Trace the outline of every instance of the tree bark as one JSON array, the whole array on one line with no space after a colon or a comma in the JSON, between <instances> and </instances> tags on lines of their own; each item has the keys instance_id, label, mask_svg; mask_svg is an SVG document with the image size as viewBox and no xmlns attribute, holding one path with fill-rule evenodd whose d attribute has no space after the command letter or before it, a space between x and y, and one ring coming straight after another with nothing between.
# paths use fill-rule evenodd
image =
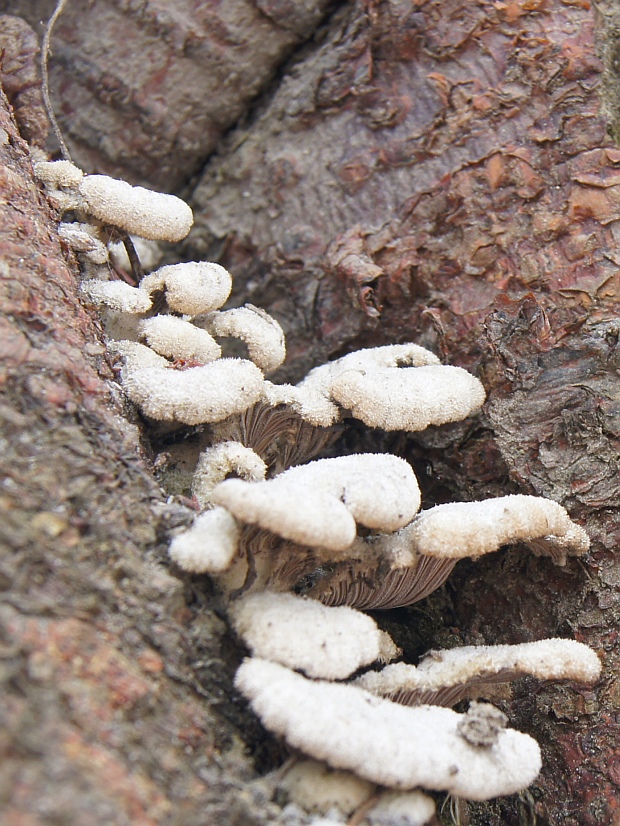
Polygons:
<instances>
[{"instance_id":1,"label":"tree bark","mask_svg":"<svg viewBox=\"0 0 620 826\"><path fill-rule=\"evenodd\" d=\"M250 301L276 315L286 330L290 354L282 378L299 378L310 366L358 347L412 340L479 374L489 394L483 416L462 424L396 440L356 430L350 439L397 451L425 470L425 504L449 498L471 499L517 491L542 494L562 502L593 537L592 553L560 569L518 547L477 563L460 563L444 589L421 605L385 616L412 656L439 645L525 641L552 636L571 636L595 647L604 663L604 678L593 688L520 682L504 706L514 725L533 734L543 746L544 770L527 795L471 807L471 823L603 826L620 824L620 736L618 519L618 238L620 234L620 151L606 131L617 134L617 15L612 4L556 0L401 2L342 3L268 88L275 67L312 27L263 61L250 96L234 91L227 128L244 112L252 117L230 133L207 164L192 195L198 221L181 254L218 260L236 275L236 302ZM75 301L75 280L59 250L52 219L30 179L24 149L5 118L3 197L21 205L12 188L22 186L27 225L5 204L3 255L8 295L4 413L14 485L4 487L11 554L6 560L7 610L7 753L13 756L11 811L49 822L29 798L52 806L51 785L67 782L67 822L80 822L80 791L93 810L152 822L206 823L210 806L248 806L236 816L262 823L278 816L247 781L249 766L225 750L240 729L254 745L267 742L234 701L229 681L238 655L203 583L182 586L151 563L166 552L155 529L189 517L179 506L167 509L139 452L134 428L120 424L121 404L102 350L87 352L99 332ZM171 150L184 116L175 99L162 103L163 138L136 144L136 131L118 128L116 97L105 97L105 54L64 117L89 169L113 169L159 185L178 187L215 144L206 141L187 160ZM91 5L125 22L128 41L137 43L158 4L127 5L101 0ZM68 26L58 31L63 52L53 76L84 59L85 34ZM91 95L110 122L98 144L79 115ZM207 117L196 76L185 73L183 92L195 102L197 122ZM142 51L128 49L136 89ZM154 49L168 42L161 29L147 30ZM260 87L265 95L252 110L250 100ZM144 83L145 101L157 87ZM102 378L88 359L99 360Z\"/></svg>"}]
</instances>

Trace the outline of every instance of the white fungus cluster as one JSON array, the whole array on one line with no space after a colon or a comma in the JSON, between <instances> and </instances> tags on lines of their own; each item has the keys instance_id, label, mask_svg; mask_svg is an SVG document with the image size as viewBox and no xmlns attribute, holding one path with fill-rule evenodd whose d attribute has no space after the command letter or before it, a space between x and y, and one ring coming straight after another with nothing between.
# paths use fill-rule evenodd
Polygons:
<instances>
[{"instance_id":1,"label":"white fungus cluster","mask_svg":"<svg viewBox=\"0 0 620 826\"><path fill-rule=\"evenodd\" d=\"M61 210L75 210L80 221L61 225L61 236L86 263L85 295L103 312L111 348L122 360L121 382L128 396L151 420L210 426L211 443L197 460L192 490L201 512L192 526L172 539L170 558L186 572L211 574L226 601L231 624L252 655L240 666L235 684L268 729L308 757L284 774L280 785L294 803L334 824L353 817L372 826L422 826L432 821L436 805L422 790L441 791L475 801L524 790L537 776L542 761L536 741L506 727L506 716L489 704L473 703L464 715L447 708L460 700L485 697L488 687L524 676L595 682L601 665L591 649L571 640L547 640L510 646L474 646L431 654L417 665L390 662L403 653L362 609L384 609L411 604L441 586L459 558L480 556L519 541L563 564L567 556L587 551L589 538L558 503L532 496L508 496L481 502L445 504L420 512L420 489L410 464L388 454L364 454L311 460L329 440L329 426L355 417L370 427L410 432L463 419L479 410L486 398L481 382L463 369L441 364L434 354L412 343L357 351L313 370L296 386L275 384L264 378L285 360L285 342L280 324L254 305L223 311L233 283L227 270L216 264L197 262L163 266L132 285L112 278L108 254L114 227L145 239L176 241L187 235L193 221L190 208L178 199L98 175L85 175L70 163L37 163L36 171ZM248 358L223 358L222 339L233 337L245 344Z\"/></svg>"}]
</instances>

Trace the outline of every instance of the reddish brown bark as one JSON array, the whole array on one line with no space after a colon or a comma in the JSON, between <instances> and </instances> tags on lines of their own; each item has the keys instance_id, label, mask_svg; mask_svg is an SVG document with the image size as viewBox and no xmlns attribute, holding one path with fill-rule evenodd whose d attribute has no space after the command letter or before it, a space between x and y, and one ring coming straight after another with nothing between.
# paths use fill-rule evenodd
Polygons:
<instances>
[{"instance_id":1,"label":"reddish brown bark","mask_svg":"<svg viewBox=\"0 0 620 826\"><path fill-rule=\"evenodd\" d=\"M176 189L198 170L224 132L237 122L289 53L313 33L331 0L312 0L302 3L278 0L149 0L137 3L126 0L96 0L86 3L69 0L53 31L50 82L55 110L64 136L77 163L89 171L104 172L166 190ZM50 18L56 0L8 0L4 10L23 15L33 26Z\"/></svg>"},{"instance_id":2,"label":"reddish brown bark","mask_svg":"<svg viewBox=\"0 0 620 826\"><path fill-rule=\"evenodd\" d=\"M544 770L524 797L471 807L472 823L607 826L620 824L620 773L616 746L620 739L618 520L618 238L620 234L620 152L606 132L617 133L617 24L611 4L602 4L598 20L587 0L432 1L342 4L318 39L289 67L249 124L234 131L205 171L194 195L198 223L183 253L218 259L236 274L238 301L248 300L271 311L286 328L290 354L285 374L296 378L312 364L356 347L412 339L481 375L490 396L483 417L417 437L381 442L429 470L427 500L473 498L517 490L547 495L564 503L593 536L592 553L562 569L514 548L474 565L461 562L443 591L420 606L385 617L413 656L431 646L518 641L560 635L591 643L604 660L604 678L594 689L520 682L504 707L515 725L532 733L543 746ZM137 664L142 648L157 648L147 617L153 599L142 590L144 548L154 542L144 501L153 488L135 455L135 442L102 471L71 471L69 478L87 476L95 497L69 492L77 515L98 529L69 524L54 539L54 554L68 561L88 539L85 579L52 562L46 546L14 564L43 576L44 607L57 593L88 644L91 614L75 616L75 582L114 582L95 595L104 605L105 662L121 656L105 633L118 634L133 698L155 677ZM78 378L86 368L72 366L64 384L66 358L85 355L72 338L80 314L58 328L50 309L52 282L19 301L43 319L7 336L13 365L10 378L32 409L18 407L11 444L22 451L18 430L46 439L51 403L71 418L84 408L89 445L125 445L115 418L109 421ZM134 174L150 179L163 156L165 181L181 181L189 168L171 149L184 117L175 100L161 103L160 117L145 124L166 127L149 143L135 125L119 130L114 95L106 94L108 69L103 53L87 89L75 94L64 118L76 141L88 143L90 167L128 169L143 154ZM164 823L176 818L173 774L187 791L199 768L166 769L161 734L143 728L136 762L129 761L134 728L121 725L113 745L95 715L65 719L59 710L53 724L69 722L142 778L163 777ZM191 694L171 689L165 670L194 683L182 604L171 598L158 615L165 628L159 694L145 714L157 716L175 695L206 716ZM66 455L64 438L41 449L53 458L19 477L27 516L9 542L22 553L54 527L36 529L35 513L56 514L51 483L41 471ZM210 623L198 643L228 674L235 656L220 653L224 630L205 608ZM132 16L120 3L98 1L93 6L126 23L129 40L143 36L144 15ZM49 753L25 757L12 746L34 777L28 793L53 780ZM55 636L22 624L27 654L56 652ZM52 657L52 672L62 686L93 682L90 668L74 673ZM49 696L35 679L18 684L27 697L61 696L72 713L79 703L66 688ZM78 60L80 33L59 31L66 65ZM159 800L152 786L143 786L142 805L157 822ZM184 75L185 90L202 118L197 75ZM118 711L121 723L143 717L139 700ZM24 721L15 742L24 741L41 720L10 715ZM221 782L225 797L244 771L234 767ZM102 110L92 133L78 111ZM133 76L140 79L141 51L129 49ZM103 703L111 720L119 704L110 692ZM191 823L199 808L191 804L178 822ZM166 32L148 30L155 50ZM207 732L221 724L205 716L200 724ZM248 99L241 96L230 112L247 110ZM220 789L198 793L214 805ZM206 732L203 753L218 749ZM5 406L15 418L16 391ZM265 807L256 814L257 823L270 816ZM269 58L261 82L274 70ZM368 433L351 437L367 444ZM191 163L207 150L202 143Z\"/></svg>"},{"instance_id":3,"label":"reddish brown bark","mask_svg":"<svg viewBox=\"0 0 620 826\"><path fill-rule=\"evenodd\" d=\"M515 490L546 495L563 502L594 538L591 556L562 570L515 550L476 565L459 565L444 595L430 600L425 610L440 620L430 632L432 642L513 642L557 635L573 636L594 646L605 663L605 676L596 688L520 685L507 709L513 721L539 738L546 758L542 775L526 798L473 808L480 823L611 824L620 820L618 690L620 579L617 574L618 514L617 312L619 287L617 241L620 234L620 152L608 136L599 96L603 67L595 48L597 20L588 2L380 2L343 7L324 45L296 67L252 125L231 135L229 148L210 162L194 197L200 212L193 247L207 256L222 249L221 260L237 274L238 298L266 306L285 324L289 346L288 375L297 376L311 364L356 347L411 339L480 374L490 395L485 417L472 424L421 436L400 449L432 474L429 499L455 495L469 498ZM597 21L608 73L605 88L614 86L614 20ZM400 618L419 622L419 608ZM421 651L430 638L412 642Z\"/></svg>"},{"instance_id":4,"label":"reddish brown bark","mask_svg":"<svg viewBox=\"0 0 620 826\"><path fill-rule=\"evenodd\" d=\"M7 826L113 824L200 824L267 823L274 813L261 789L245 785L251 770L236 740L238 730L252 732L252 720L235 708L230 687L235 658L224 624L204 598L186 600L183 583L169 575L157 560L165 554L167 528L188 518L183 508L169 507L142 455L137 427L128 421L96 324L77 299L77 266L62 253L56 230L57 220L34 180L26 144L18 135L2 95L0 102L0 373L2 449L0 455L0 821Z\"/></svg>"}]
</instances>

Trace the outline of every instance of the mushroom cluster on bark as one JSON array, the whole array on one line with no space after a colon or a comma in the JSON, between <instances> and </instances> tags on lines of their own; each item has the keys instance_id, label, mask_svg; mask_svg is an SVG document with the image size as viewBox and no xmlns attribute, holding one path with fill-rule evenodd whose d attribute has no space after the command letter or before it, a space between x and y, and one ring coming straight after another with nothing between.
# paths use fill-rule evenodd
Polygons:
<instances>
[{"instance_id":1,"label":"mushroom cluster on bark","mask_svg":"<svg viewBox=\"0 0 620 826\"><path fill-rule=\"evenodd\" d=\"M416 665L397 661L403 652L364 610L408 606L440 587L461 557L477 558L516 541L560 564L588 550L589 538L558 503L530 495L514 495L478 502L448 503L420 511L421 494L413 468L401 458L380 452L320 458L335 430L352 419L386 431L413 432L474 416L486 401L482 382L461 368L442 364L434 354L412 342L356 351L312 370L298 385L276 384L264 378L285 360L284 334L278 322L256 306L222 309L231 292L232 276L218 264L193 262L163 266L144 276L136 265L133 284L115 279L108 251L120 232L151 240L178 241L188 233L194 217L184 201L99 175L85 175L69 162L37 163L36 173L61 211L73 210L79 221L62 224L62 236L84 263L83 295L101 309L111 351L119 357L121 385L146 419L178 426L207 426L211 441L195 460L192 488L198 514L193 525L173 538L169 557L183 571L210 574L224 599L231 625L252 654L239 667L235 684L268 729L308 758L281 774L280 786L303 809L344 823L354 812L357 823L419 825L433 822L435 803L423 790L446 792L465 799L482 800L521 791L534 781L542 763L536 740L507 727L506 715L487 702L492 687L523 676L590 683L599 679L600 663L595 653L579 642L558 639L499 646L473 646L430 654ZM241 341L246 356L224 356L224 338ZM465 698L473 701L465 714L448 708ZM135 248L126 247L133 268Z\"/></svg>"}]
</instances>

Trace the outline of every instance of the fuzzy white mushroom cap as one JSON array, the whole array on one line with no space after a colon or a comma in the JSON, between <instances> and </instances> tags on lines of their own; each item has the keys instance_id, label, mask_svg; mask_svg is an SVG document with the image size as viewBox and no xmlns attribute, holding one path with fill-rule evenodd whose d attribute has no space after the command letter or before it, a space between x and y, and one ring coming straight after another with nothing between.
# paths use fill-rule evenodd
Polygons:
<instances>
[{"instance_id":1,"label":"fuzzy white mushroom cap","mask_svg":"<svg viewBox=\"0 0 620 826\"><path fill-rule=\"evenodd\" d=\"M339 418L340 413L339 408L332 398L332 386L340 375L350 370L363 370L371 372L387 368L430 365L439 364L439 359L432 352L411 343L357 350L337 360L314 368L297 386L288 385L265 387L265 400L270 404L286 404L293 408L303 419L316 426L329 426Z\"/></svg>"},{"instance_id":2,"label":"fuzzy white mushroom cap","mask_svg":"<svg viewBox=\"0 0 620 826\"><path fill-rule=\"evenodd\" d=\"M258 400L261 394L263 379L262 373L252 362L239 359L221 359L205 365L182 370L175 370L168 367L147 367L141 370L127 364L122 373L123 386L130 399L148 416L157 420L176 421L191 425L224 421L228 416L244 411Z\"/></svg>"},{"instance_id":3,"label":"fuzzy white mushroom cap","mask_svg":"<svg viewBox=\"0 0 620 826\"><path fill-rule=\"evenodd\" d=\"M191 316L212 312L222 306L229 297L232 287L232 278L226 269L217 264L209 262L187 262L178 264L164 266L144 278L139 287L149 293L159 290L165 290L168 306L174 311Z\"/></svg>"},{"instance_id":4,"label":"fuzzy white mushroom cap","mask_svg":"<svg viewBox=\"0 0 620 826\"><path fill-rule=\"evenodd\" d=\"M172 195L156 192L104 175L86 175L79 184L79 192L83 199L87 212L107 224L113 225L146 239L176 242L186 237L193 223L193 214L191 209L184 201Z\"/></svg>"},{"instance_id":5,"label":"fuzzy white mushroom cap","mask_svg":"<svg viewBox=\"0 0 620 826\"><path fill-rule=\"evenodd\" d=\"M149 295L141 290L122 281L106 281L95 279L83 282L81 289L87 296L92 303L129 314L138 314L147 312L151 307L151 300Z\"/></svg>"},{"instance_id":6,"label":"fuzzy white mushroom cap","mask_svg":"<svg viewBox=\"0 0 620 826\"><path fill-rule=\"evenodd\" d=\"M223 337L231 336L242 340L247 344L249 357L256 365L264 371L271 371L280 366L286 357L286 350L283 330L278 322L263 310L250 304L241 307L223 312L215 312L206 319L207 328L214 336Z\"/></svg>"},{"instance_id":7,"label":"fuzzy white mushroom cap","mask_svg":"<svg viewBox=\"0 0 620 826\"><path fill-rule=\"evenodd\" d=\"M161 355L175 359L195 360L206 363L219 359L221 355L221 348L208 332L198 328L186 320L170 315L159 315L152 318L143 320L138 327L140 334L146 339L148 346ZM148 297L147 293L142 294Z\"/></svg>"},{"instance_id":8,"label":"fuzzy white mushroom cap","mask_svg":"<svg viewBox=\"0 0 620 826\"><path fill-rule=\"evenodd\" d=\"M229 474L234 473L247 481L257 482L265 478L267 471L267 466L261 457L253 450L236 441L225 441L203 451L199 458L192 482L192 491L201 507L206 507L211 501L211 494L216 485L226 479Z\"/></svg>"},{"instance_id":9,"label":"fuzzy white mushroom cap","mask_svg":"<svg viewBox=\"0 0 620 826\"><path fill-rule=\"evenodd\" d=\"M328 607L315 600L284 593L263 592L245 596L231 605L230 612L235 630L255 656L285 665L290 668L303 671L307 676L332 680L345 679L362 666L380 660L390 660L401 653L386 633L380 630L370 617L349 607Z\"/></svg>"},{"instance_id":10,"label":"fuzzy white mushroom cap","mask_svg":"<svg viewBox=\"0 0 620 826\"><path fill-rule=\"evenodd\" d=\"M569 639L549 639L513 645L470 646L435 652L423 659L417 667L403 663L388 666L379 672L367 672L356 681L356 685L380 696L389 697L403 703L417 703L416 697L460 686L472 688L452 697L449 691L444 691L451 704L466 696L484 696L484 685L512 680L526 675L548 680L566 679L588 684L594 683L601 674L601 663L595 652L584 644Z\"/></svg>"},{"instance_id":11,"label":"fuzzy white mushroom cap","mask_svg":"<svg viewBox=\"0 0 620 826\"><path fill-rule=\"evenodd\" d=\"M293 467L270 480L254 483L233 479L225 480L213 490L212 501L225 507L241 521L258 525L280 536L302 544L334 550L344 550L353 543L356 533L356 522L370 528L393 531L409 523L419 508L420 494L416 478L410 465L402 459L388 454L359 454L349 456L318 460L305 465Z\"/></svg>"},{"instance_id":12,"label":"fuzzy white mushroom cap","mask_svg":"<svg viewBox=\"0 0 620 826\"><path fill-rule=\"evenodd\" d=\"M290 800L309 812L316 812L326 814L335 808L345 816L349 816L374 794L376 785L364 780L349 772L332 769L324 763L312 760L304 760L296 763L286 774L279 785L287 792Z\"/></svg>"},{"instance_id":13,"label":"fuzzy white mushroom cap","mask_svg":"<svg viewBox=\"0 0 620 826\"><path fill-rule=\"evenodd\" d=\"M69 161L63 160L57 161L42 161L34 164L34 175L47 186L53 189L65 188L76 189L80 184L84 176L83 171Z\"/></svg>"},{"instance_id":14,"label":"fuzzy white mushroom cap","mask_svg":"<svg viewBox=\"0 0 620 826\"><path fill-rule=\"evenodd\" d=\"M331 397L344 408L350 410L351 415L372 427L378 427L387 431L400 430L412 432L422 430L431 425L438 425L463 419L481 407L485 399L485 391L480 381L462 368L447 365L434 364L420 367L387 367L375 369L347 369L331 381Z\"/></svg>"},{"instance_id":15,"label":"fuzzy white mushroom cap","mask_svg":"<svg viewBox=\"0 0 620 826\"><path fill-rule=\"evenodd\" d=\"M515 541L545 539L550 546L549 553L553 554L553 546L558 544L560 555L567 552L577 554L585 552L589 546L589 540L585 531L573 522L564 508L556 502L544 498L526 495L510 495L478 502L450 503L439 505L421 513L403 532L420 554L455 558L478 556L498 550L501 546Z\"/></svg>"},{"instance_id":16,"label":"fuzzy white mushroom cap","mask_svg":"<svg viewBox=\"0 0 620 826\"><path fill-rule=\"evenodd\" d=\"M193 573L201 573L218 574L228 569L237 551L240 533L239 527L233 517L224 508L215 508L198 515L190 529L172 539L168 552L171 558L181 569Z\"/></svg>"},{"instance_id":17,"label":"fuzzy white mushroom cap","mask_svg":"<svg viewBox=\"0 0 620 826\"><path fill-rule=\"evenodd\" d=\"M448 709L434 706L405 707L375 696L353 685L309 680L279 665L262 660L250 659L241 664L235 680L236 687L244 695L267 729L285 738L288 743L313 758L324 761L333 767L352 771L361 777L388 787L405 790L420 787L449 793L471 800L483 800L523 790L535 779L542 765L539 746L530 736L508 729L501 729L493 746L472 746L458 729L465 716Z\"/></svg>"}]
</instances>

